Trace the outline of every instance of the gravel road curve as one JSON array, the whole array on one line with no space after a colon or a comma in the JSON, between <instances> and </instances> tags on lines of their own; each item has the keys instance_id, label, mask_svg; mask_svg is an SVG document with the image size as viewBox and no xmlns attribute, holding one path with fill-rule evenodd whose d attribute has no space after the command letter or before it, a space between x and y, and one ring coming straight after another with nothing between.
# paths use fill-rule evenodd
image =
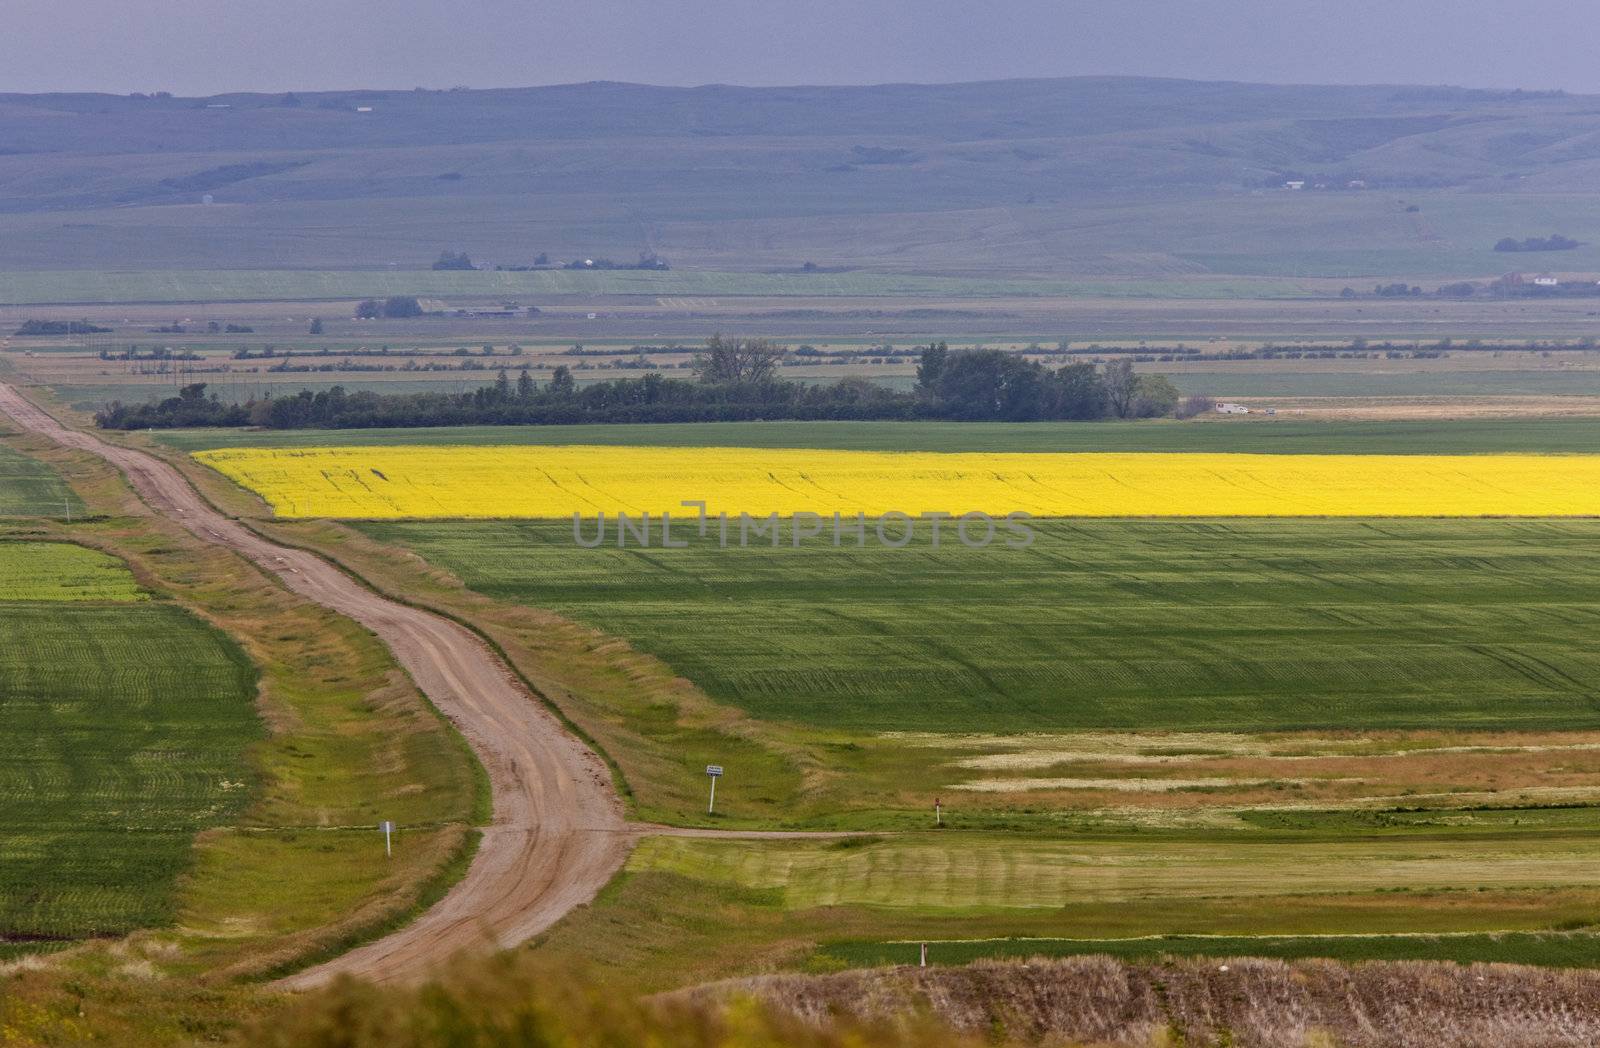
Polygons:
<instances>
[{"instance_id":1,"label":"gravel road curve","mask_svg":"<svg viewBox=\"0 0 1600 1048\"><path fill-rule=\"evenodd\" d=\"M98 455L122 471L153 511L176 520L201 539L235 551L279 578L293 591L359 622L383 641L424 692L465 736L487 771L493 790L493 816L467 874L444 898L409 925L385 937L279 982L280 988L305 990L345 973L380 982L417 982L461 950L514 946L534 936L595 895L626 860L639 831L627 823L605 765L514 678L502 661L472 632L446 618L382 598L316 555L276 545L214 510L174 467L147 453L113 445L62 424L7 384L0 383L0 409L20 426L67 447Z\"/></svg>"}]
</instances>

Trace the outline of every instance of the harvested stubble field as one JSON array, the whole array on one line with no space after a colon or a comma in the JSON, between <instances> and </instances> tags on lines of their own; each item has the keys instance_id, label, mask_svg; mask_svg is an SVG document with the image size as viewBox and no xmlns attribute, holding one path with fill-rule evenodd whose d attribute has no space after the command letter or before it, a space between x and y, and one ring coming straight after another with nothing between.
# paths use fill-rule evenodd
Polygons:
<instances>
[{"instance_id":1,"label":"harvested stubble field","mask_svg":"<svg viewBox=\"0 0 1600 1048\"><path fill-rule=\"evenodd\" d=\"M575 515L686 515L683 500L704 500L712 514L767 516L944 512L955 517L974 510L1000 517L1016 512L1039 517L1600 516L1600 456L1321 456L1266 456L1211 454L894 453L806 449L591 447L376 447L214 450L195 453L197 459L264 497L280 518L407 519L569 518Z\"/></svg>"},{"instance_id":2,"label":"harvested stubble field","mask_svg":"<svg viewBox=\"0 0 1600 1048\"><path fill-rule=\"evenodd\" d=\"M255 672L236 644L177 607L145 599L125 567L106 555L71 545L0 542L0 738L0 793L10 800L0 811L0 940L55 940L119 934L171 920L175 879L188 866L196 832L226 822L250 800L252 776L244 750L262 731L254 710Z\"/></svg>"},{"instance_id":3,"label":"harvested stubble field","mask_svg":"<svg viewBox=\"0 0 1600 1048\"><path fill-rule=\"evenodd\" d=\"M712 697L766 718L861 731L997 732L1091 729L1249 731L1324 728L1591 728L1600 663L1590 640L1600 615L1600 525L1585 521L1038 521L1039 540L1029 549L930 547L927 534L909 548L723 548L691 536L689 549L574 549L570 523L370 523L363 532L408 547L492 598L554 609L627 639L701 685ZM1038 768L1018 768L1013 775L1059 774Z\"/></svg>"}]
</instances>

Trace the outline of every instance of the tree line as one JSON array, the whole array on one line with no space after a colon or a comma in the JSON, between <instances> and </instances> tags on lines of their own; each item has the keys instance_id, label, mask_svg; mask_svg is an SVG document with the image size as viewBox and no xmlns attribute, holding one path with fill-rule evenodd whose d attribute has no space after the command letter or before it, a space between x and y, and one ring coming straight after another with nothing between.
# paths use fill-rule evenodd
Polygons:
<instances>
[{"instance_id":1,"label":"tree line","mask_svg":"<svg viewBox=\"0 0 1600 1048\"><path fill-rule=\"evenodd\" d=\"M110 403L95 416L101 428L126 429L222 426L257 426L275 429L777 420L884 420L1027 421L1157 417L1172 414L1178 406L1179 392L1164 375L1137 374L1127 359L1106 364L1074 363L1053 369L1011 353L990 349L951 349L942 341L921 348L915 389L901 392L856 376L826 385L778 380L777 368L787 350L765 339L713 336L694 360L693 379L668 378L658 373L579 386L563 364L541 385L525 369L515 380L503 369L494 383L466 393L385 394L339 388L232 404L207 394L203 382L187 386L177 396L152 404Z\"/></svg>"},{"instance_id":2,"label":"tree line","mask_svg":"<svg viewBox=\"0 0 1600 1048\"><path fill-rule=\"evenodd\" d=\"M1494 246L1495 252L1534 252L1571 250L1583 245L1578 240L1556 233L1547 238L1531 237L1520 240L1512 237L1501 238Z\"/></svg>"}]
</instances>

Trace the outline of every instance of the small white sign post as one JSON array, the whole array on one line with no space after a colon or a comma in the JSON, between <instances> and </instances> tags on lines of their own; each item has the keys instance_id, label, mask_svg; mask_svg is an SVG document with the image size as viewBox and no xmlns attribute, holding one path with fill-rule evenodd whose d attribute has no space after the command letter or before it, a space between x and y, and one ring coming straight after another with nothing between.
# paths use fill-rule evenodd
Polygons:
<instances>
[{"instance_id":1,"label":"small white sign post","mask_svg":"<svg viewBox=\"0 0 1600 1048\"><path fill-rule=\"evenodd\" d=\"M708 805L708 814L714 814L715 792L717 779L723 775L724 769L719 765L707 765L706 772L710 780L710 799Z\"/></svg>"},{"instance_id":2,"label":"small white sign post","mask_svg":"<svg viewBox=\"0 0 1600 1048\"><path fill-rule=\"evenodd\" d=\"M380 830L384 833L386 857L392 857L392 847L391 838L394 827L394 822L386 820L380 823Z\"/></svg>"}]
</instances>

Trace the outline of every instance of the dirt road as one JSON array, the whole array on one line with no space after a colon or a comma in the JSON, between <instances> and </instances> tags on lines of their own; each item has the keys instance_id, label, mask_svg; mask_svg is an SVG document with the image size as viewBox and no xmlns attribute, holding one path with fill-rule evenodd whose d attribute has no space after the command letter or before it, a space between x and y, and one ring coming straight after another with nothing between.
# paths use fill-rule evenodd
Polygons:
<instances>
[{"instance_id":1,"label":"dirt road","mask_svg":"<svg viewBox=\"0 0 1600 1048\"><path fill-rule=\"evenodd\" d=\"M101 456L122 471L152 509L177 521L201 539L227 547L281 578L291 590L356 620L379 637L427 695L466 737L488 772L493 791L493 818L468 873L444 898L406 928L282 981L284 988L309 989L345 972L381 982L417 980L464 948L517 945L545 929L575 907L589 901L623 864L635 840L602 762L517 683L499 659L471 632L447 619L381 598L315 555L273 544L212 509L175 468L146 453L115 446L61 424L6 384L0 383L0 409L20 426L65 446Z\"/></svg>"}]
</instances>

